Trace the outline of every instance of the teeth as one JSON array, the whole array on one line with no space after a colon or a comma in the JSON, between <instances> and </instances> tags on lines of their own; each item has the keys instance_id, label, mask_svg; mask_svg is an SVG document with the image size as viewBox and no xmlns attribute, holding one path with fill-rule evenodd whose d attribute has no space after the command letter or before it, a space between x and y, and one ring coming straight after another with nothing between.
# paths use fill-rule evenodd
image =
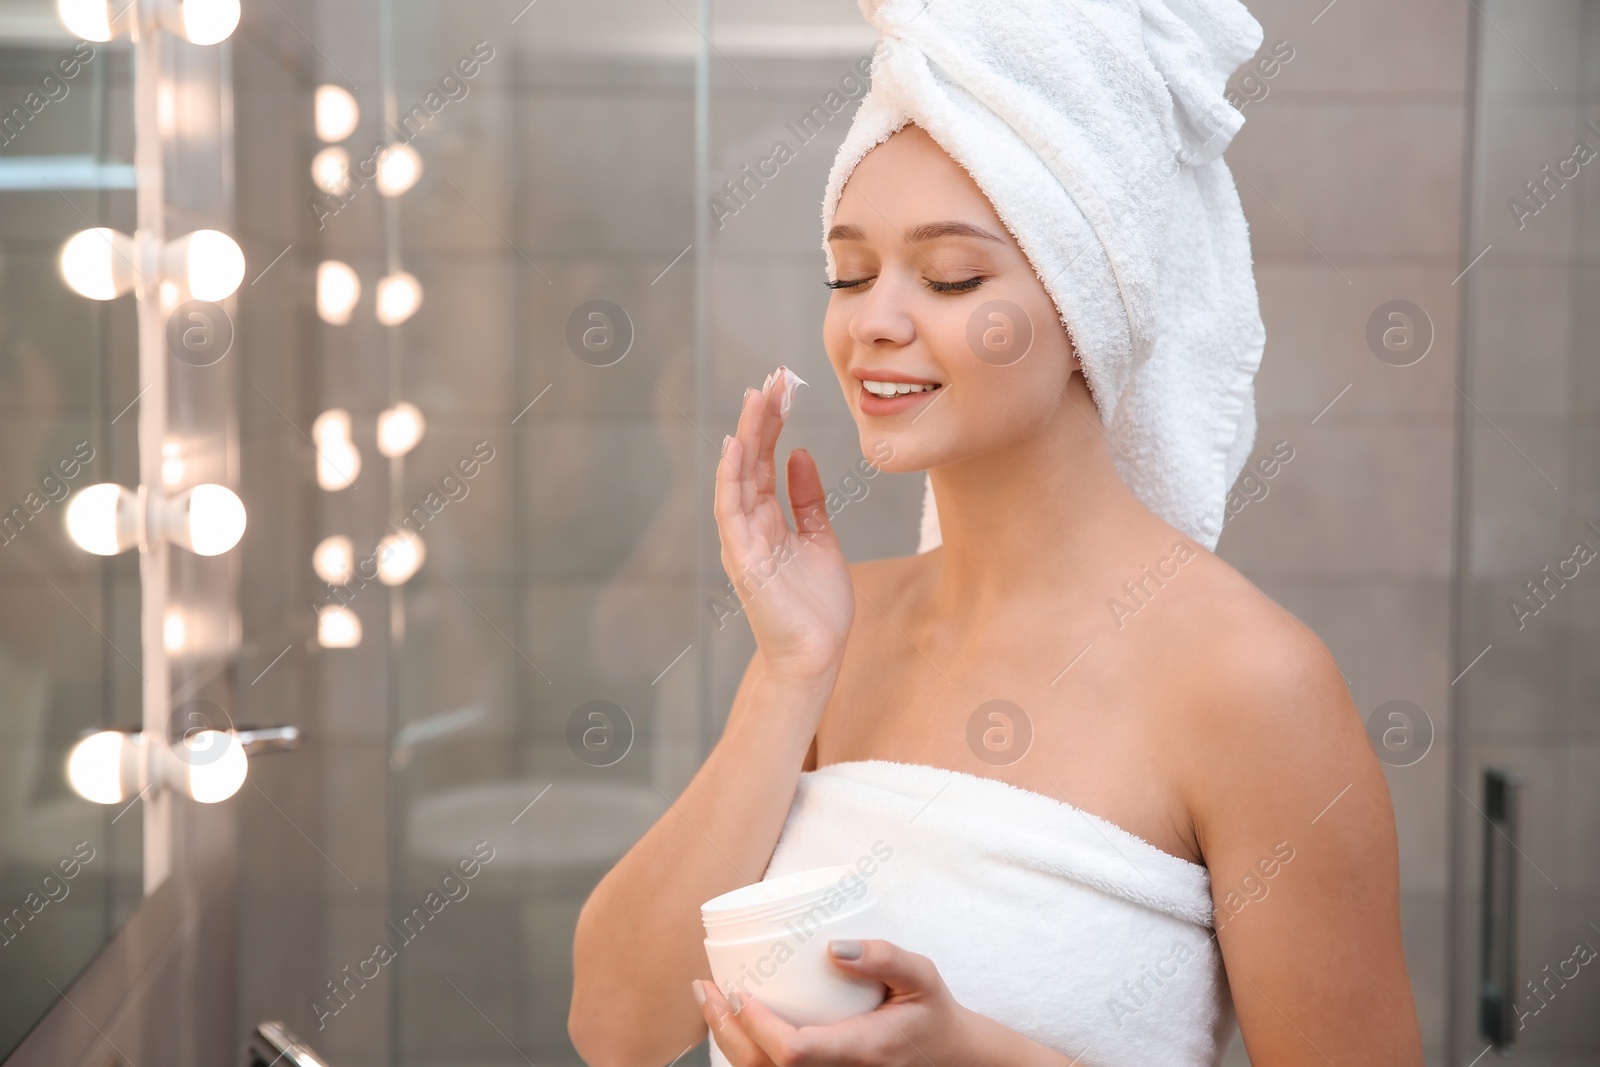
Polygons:
<instances>
[{"instance_id":1,"label":"teeth","mask_svg":"<svg viewBox=\"0 0 1600 1067\"><path fill-rule=\"evenodd\" d=\"M869 392L881 397L888 397L906 393L928 391L938 388L938 385L924 385L900 382L888 382L864 381L863 385Z\"/></svg>"}]
</instances>

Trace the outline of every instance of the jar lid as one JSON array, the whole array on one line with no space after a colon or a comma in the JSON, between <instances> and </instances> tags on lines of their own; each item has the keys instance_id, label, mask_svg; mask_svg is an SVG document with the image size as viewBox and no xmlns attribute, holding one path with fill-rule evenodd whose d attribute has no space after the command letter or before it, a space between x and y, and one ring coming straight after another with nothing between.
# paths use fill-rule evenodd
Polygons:
<instances>
[{"instance_id":1,"label":"jar lid","mask_svg":"<svg viewBox=\"0 0 1600 1067\"><path fill-rule=\"evenodd\" d=\"M854 866L846 864L810 869L751 884L720 895L701 905L702 918L708 928L736 922L787 915L797 908L803 911L826 897L829 893L842 888L848 879L854 878L864 885L864 880Z\"/></svg>"}]
</instances>

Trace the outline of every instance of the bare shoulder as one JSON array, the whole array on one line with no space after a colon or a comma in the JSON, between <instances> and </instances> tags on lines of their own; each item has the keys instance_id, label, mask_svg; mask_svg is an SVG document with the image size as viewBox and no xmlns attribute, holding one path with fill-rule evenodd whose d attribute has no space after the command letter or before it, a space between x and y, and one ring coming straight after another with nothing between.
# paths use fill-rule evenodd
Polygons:
<instances>
[{"instance_id":1,"label":"bare shoulder","mask_svg":"<svg viewBox=\"0 0 1600 1067\"><path fill-rule=\"evenodd\" d=\"M1217 932L1247 1049L1253 1062L1305 1062L1308 1040L1332 1062L1421 1065L1421 1045L1401 941L1397 834L1387 780L1341 671L1328 647L1308 626L1220 560L1210 560L1179 613L1197 636L1175 668L1195 683L1166 751L1211 882Z\"/></svg>"},{"instance_id":2,"label":"bare shoulder","mask_svg":"<svg viewBox=\"0 0 1600 1067\"><path fill-rule=\"evenodd\" d=\"M1308 822L1346 786L1363 785L1386 814L1389 802L1382 775L1342 670L1325 642L1305 623L1216 556L1206 555L1200 581L1173 617L1172 624L1188 635L1172 665L1190 690L1176 705L1178 720L1172 724L1181 764L1174 768L1202 844L1223 823L1237 823L1245 812L1263 803L1280 812L1301 811Z\"/></svg>"}]
</instances>

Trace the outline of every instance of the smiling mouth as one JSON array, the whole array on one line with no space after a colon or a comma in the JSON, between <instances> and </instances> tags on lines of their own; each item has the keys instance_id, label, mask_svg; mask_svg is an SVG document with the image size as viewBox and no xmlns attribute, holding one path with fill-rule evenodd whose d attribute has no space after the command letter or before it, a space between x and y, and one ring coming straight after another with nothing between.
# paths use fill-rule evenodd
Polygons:
<instances>
[{"instance_id":1,"label":"smiling mouth","mask_svg":"<svg viewBox=\"0 0 1600 1067\"><path fill-rule=\"evenodd\" d=\"M899 382L863 381L862 386L867 393L881 399L889 399L900 396L934 391L941 387L937 384L927 385Z\"/></svg>"}]
</instances>

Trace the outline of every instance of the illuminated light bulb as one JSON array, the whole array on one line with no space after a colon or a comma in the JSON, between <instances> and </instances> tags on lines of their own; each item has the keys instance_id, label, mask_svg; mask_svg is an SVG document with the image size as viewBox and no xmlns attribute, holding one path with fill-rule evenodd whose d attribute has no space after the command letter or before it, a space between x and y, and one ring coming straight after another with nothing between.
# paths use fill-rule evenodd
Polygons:
<instances>
[{"instance_id":1,"label":"illuminated light bulb","mask_svg":"<svg viewBox=\"0 0 1600 1067\"><path fill-rule=\"evenodd\" d=\"M401 271L386 276L378 282L376 296L376 313L379 322L385 325L397 325L403 323L413 315L422 302L422 289L416 277L408 272Z\"/></svg>"},{"instance_id":2,"label":"illuminated light bulb","mask_svg":"<svg viewBox=\"0 0 1600 1067\"><path fill-rule=\"evenodd\" d=\"M217 230L201 229L185 235L169 243L163 251L165 271L168 279L184 286L193 298L203 301L221 301L236 292L243 280L246 264L242 250L230 236Z\"/></svg>"},{"instance_id":3,"label":"illuminated light bulb","mask_svg":"<svg viewBox=\"0 0 1600 1067\"><path fill-rule=\"evenodd\" d=\"M358 616L345 605L325 605L318 611L317 636L320 647L345 649L357 647L362 640L362 627Z\"/></svg>"},{"instance_id":4,"label":"illuminated light bulb","mask_svg":"<svg viewBox=\"0 0 1600 1067\"><path fill-rule=\"evenodd\" d=\"M319 486L326 491L339 491L349 487L359 476L361 465L360 453L354 444L346 440L331 441L317 445L317 478Z\"/></svg>"},{"instance_id":5,"label":"illuminated light bulb","mask_svg":"<svg viewBox=\"0 0 1600 1067\"><path fill-rule=\"evenodd\" d=\"M419 442L425 431L425 421L420 410L408 402L401 402L381 412L377 422L377 439L378 449L384 456L393 458L405 455Z\"/></svg>"},{"instance_id":6,"label":"illuminated light bulb","mask_svg":"<svg viewBox=\"0 0 1600 1067\"><path fill-rule=\"evenodd\" d=\"M359 120L359 107L353 95L341 86L328 84L317 87L314 98L315 131L322 141L331 143L343 141L353 133Z\"/></svg>"},{"instance_id":7,"label":"illuminated light bulb","mask_svg":"<svg viewBox=\"0 0 1600 1067\"><path fill-rule=\"evenodd\" d=\"M386 147L377 163L376 184L381 195L392 197L401 195L413 187L419 179L422 171L422 160L416 150L408 144L403 143Z\"/></svg>"},{"instance_id":8,"label":"illuminated light bulb","mask_svg":"<svg viewBox=\"0 0 1600 1067\"><path fill-rule=\"evenodd\" d=\"M137 759L142 748L139 739L123 732L107 730L95 733L79 741L70 751L66 771L69 784L78 795L92 802L103 804L121 803L129 792L130 779L137 779Z\"/></svg>"},{"instance_id":9,"label":"illuminated light bulb","mask_svg":"<svg viewBox=\"0 0 1600 1067\"><path fill-rule=\"evenodd\" d=\"M233 491L222 485L206 483L191 487L167 501L165 532L172 542L201 556L214 556L227 552L238 544L246 528L247 518L244 504Z\"/></svg>"},{"instance_id":10,"label":"illuminated light bulb","mask_svg":"<svg viewBox=\"0 0 1600 1067\"><path fill-rule=\"evenodd\" d=\"M58 0L57 12L64 26L73 34L85 40L100 42L110 41L112 37L110 5L106 0Z\"/></svg>"},{"instance_id":11,"label":"illuminated light bulb","mask_svg":"<svg viewBox=\"0 0 1600 1067\"><path fill-rule=\"evenodd\" d=\"M166 611L163 621L163 646L168 654L175 655L183 652L187 648L188 638L186 618L178 608L170 608Z\"/></svg>"},{"instance_id":12,"label":"illuminated light bulb","mask_svg":"<svg viewBox=\"0 0 1600 1067\"><path fill-rule=\"evenodd\" d=\"M161 8L161 20L166 27L192 44L201 45L217 44L229 37L238 25L241 13L239 0L168 0Z\"/></svg>"},{"instance_id":13,"label":"illuminated light bulb","mask_svg":"<svg viewBox=\"0 0 1600 1067\"><path fill-rule=\"evenodd\" d=\"M425 551L422 540L417 534L389 534L380 541L377 552L377 565L378 577L384 584L392 586L403 584L416 574L425 559Z\"/></svg>"},{"instance_id":14,"label":"illuminated light bulb","mask_svg":"<svg viewBox=\"0 0 1600 1067\"><path fill-rule=\"evenodd\" d=\"M94 300L111 300L131 290L135 276L134 262L136 254L133 240L120 232L105 226L80 231L65 243L60 256L60 268L64 279L70 288L81 295Z\"/></svg>"},{"instance_id":15,"label":"illuminated light bulb","mask_svg":"<svg viewBox=\"0 0 1600 1067\"><path fill-rule=\"evenodd\" d=\"M320 150L313 158L311 165L311 176L314 183L320 190L331 195L343 197L349 190L351 182L349 153L343 148L336 145Z\"/></svg>"},{"instance_id":16,"label":"illuminated light bulb","mask_svg":"<svg viewBox=\"0 0 1600 1067\"><path fill-rule=\"evenodd\" d=\"M179 302L179 286L171 280L163 280L159 286L159 298L163 312L168 313L174 310Z\"/></svg>"},{"instance_id":17,"label":"illuminated light bulb","mask_svg":"<svg viewBox=\"0 0 1600 1067\"><path fill-rule=\"evenodd\" d=\"M331 324L342 325L349 322L354 308L360 298L361 286L358 274L346 263L334 259L319 263L317 274L316 289L317 308L320 318Z\"/></svg>"},{"instance_id":18,"label":"illuminated light bulb","mask_svg":"<svg viewBox=\"0 0 1600 1067\"><path fill-rule=\"evenodd\" d=\"M333 535L322 540L314 550L312 560L313 569L319 578L330 585L343 585L348 583L354 575L353 541L345 535Z\"/></svg>"},{"instance_id":19,"label":"illuminated light bulb","mask_svg":"<svg viewBox=\"0 0 1600 1067\"><path fill-rule=\"evenodd\" d=\"M242 744L233 732L220 730L200 730L186 736L178 743L185 751L176 757L185 765L185 781L181 784L190 797L200 803L216 803L233 796L245 781L248 771L248 759Z\"/></svg>"},{"instance_id":20,"label":"illuminated light bulb","mask_svg":"<svg viewBox=\"0 0 1600 1067\"><path fill-rule=\"evenodd\" d=\"M80 548L93 554L107 556L115 555L134 546L138 537L137 497L133 492L115 483L98 483L79 491L68 506L65 519L69 537Z\"/></svg>"},{"instance_id":21,"label":"illuminated light bulb","mask_svg":"<svg viewBox=\"0 0 1600 1067\"><path fill-rule=\"evenodd\" d=\"M351 419L347 410L340 408L333 408L322 413L314 422L312 430L312 438L319 447L326 444L337 444L350 442L351 436Z\"/></svg>"}]
</instances>

